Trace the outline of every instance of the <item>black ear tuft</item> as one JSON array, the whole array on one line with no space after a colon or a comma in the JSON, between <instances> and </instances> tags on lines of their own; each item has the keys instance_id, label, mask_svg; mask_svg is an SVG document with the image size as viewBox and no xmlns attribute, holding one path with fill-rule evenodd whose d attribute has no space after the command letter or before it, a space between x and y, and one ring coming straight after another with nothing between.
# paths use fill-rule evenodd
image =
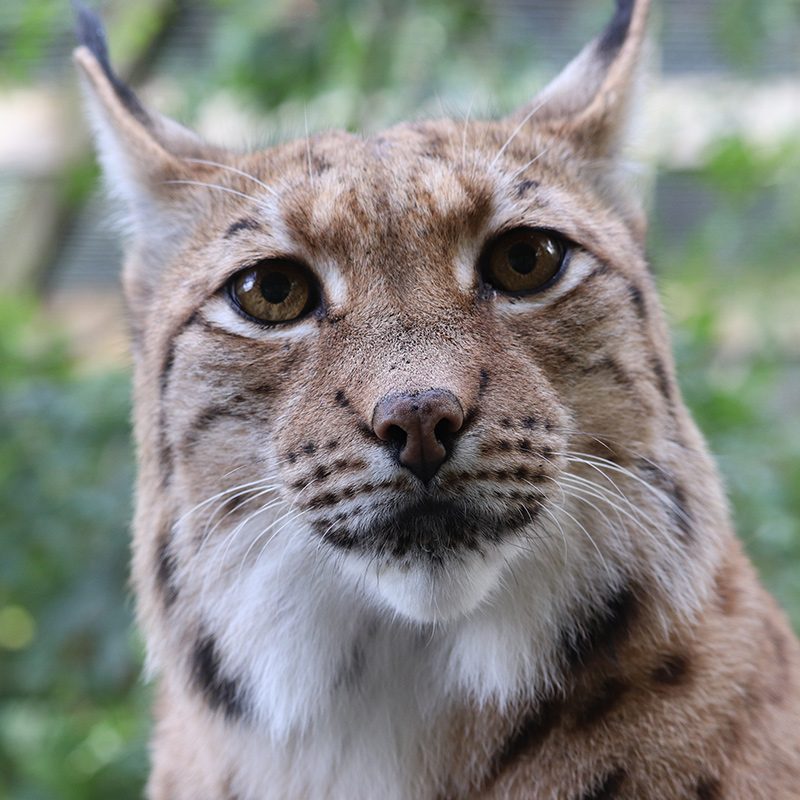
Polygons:
<instances>
[{"instance_id":1,"label":"black ear tuft","mask_svg":"<svg viewBox=\"0 0 800 800\"><path fill-rule=\"evenodd\" d=\"M146 125L150 123L150 118L136 95L126 84L122 82L111 67L105 30L100 17L93 11L78 0L73 0L73 7L76 18L76 35L79 45L85 46L97 60L119 99L132 115L136 117L140 122Z\"/></svg>"},{"instance_id":2,"label":"black ear tuft","mask_svg":"<svg viewBox=\"0 0 800 800\"><path fill-rule=\"evenodd\" d=\"M598 41L598 55L609 61L613 60L626 40L637 0L617 0L616 12L609 23Z\"/></svg>"}]
</instances>

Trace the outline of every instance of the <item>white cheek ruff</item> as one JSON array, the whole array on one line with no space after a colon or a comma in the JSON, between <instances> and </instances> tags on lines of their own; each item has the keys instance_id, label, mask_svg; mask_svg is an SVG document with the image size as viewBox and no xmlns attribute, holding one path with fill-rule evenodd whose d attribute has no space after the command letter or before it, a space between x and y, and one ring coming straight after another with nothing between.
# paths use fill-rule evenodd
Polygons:
<instances>
[{"instance_id":1,"label":"white cheek ruff","mask_svg":"<svg viewBox=\"0 0 800 800\"><path fill-rule=\"evenodd\" d=\"M231 303L227 298L217 295L209 300L201 310L201 317L212 326L238 336L257 340L292 339L301 339L312 335L316 330L316 326L312 318L308 317L297 322L283 323L270 326L263 326L245 319L232 307Z\"/></svg>"}]
</instances>

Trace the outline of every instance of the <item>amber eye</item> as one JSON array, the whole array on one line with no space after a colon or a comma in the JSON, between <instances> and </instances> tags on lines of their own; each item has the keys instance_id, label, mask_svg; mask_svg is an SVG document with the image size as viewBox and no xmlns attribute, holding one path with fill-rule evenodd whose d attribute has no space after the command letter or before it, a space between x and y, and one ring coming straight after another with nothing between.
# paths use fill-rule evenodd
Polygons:
<instances>
[{"instance_id":1,"label":"amber eye","mask_svg":"<svg viewBox=\"0 0 800 800\"><path fill-rule=\"evenodd\" d=\"M236 306L249 316L261 321L271 323L289 322L295 320L310 308L314 292L312 280L304 267L290 260L264 260L257 265L245 269L234 275L229 284L229 294Z\"/></svg>"},{"instance_id":2,"label":"amber eye","mask_svg":"<svg viewBox=\"0 0 800 800\"><path fill-rule=\"evenodd\" d=\"M482 258L482 268L484 279L490 284L501 291L522 294L540 291L551 285L560 273L568 251L567 243L557 234L550 231L525 228L519 228L501 235L489 244Z\"/></svg>"}]
</instances>

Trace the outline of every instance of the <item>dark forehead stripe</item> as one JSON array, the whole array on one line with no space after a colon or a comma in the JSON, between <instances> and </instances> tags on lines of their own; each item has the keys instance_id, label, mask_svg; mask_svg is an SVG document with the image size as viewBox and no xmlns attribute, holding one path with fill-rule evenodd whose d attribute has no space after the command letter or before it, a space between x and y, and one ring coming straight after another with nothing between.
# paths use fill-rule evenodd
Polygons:
<instances>
[{"instance_id":1,"label":"dark forehead stripe","mask_svg":"<svg viewBox=\"0 0 800 800\"><path fill-rule=\"evenodd\" d=\"M229 226L224 234L224 238L230 238L240 231L247 230L257 230L261 227L259 223L251 218L243 218L236 221Z\"/></svg>"},{"instance_id":2,"label":"dark forehead stripe","mask_svg":"<svg viewBox=\"0 0 800 800\"><path fill-rule=\"evenodd\" d=\"M228 719L233 720L241 718L245 713L245 704L242 692L236 680L223 676L215 640L212 636L206 635L199 638L194 647L191 659L191 667L193 680L202 693L211 710L221 710Z\"/></svg>"}]
</instances>

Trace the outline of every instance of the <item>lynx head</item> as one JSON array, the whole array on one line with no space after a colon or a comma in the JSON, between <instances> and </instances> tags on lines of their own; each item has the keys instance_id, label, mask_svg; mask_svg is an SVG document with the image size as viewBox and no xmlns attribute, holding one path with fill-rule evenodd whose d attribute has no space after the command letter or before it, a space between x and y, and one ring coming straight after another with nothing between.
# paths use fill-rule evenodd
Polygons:
<instances>
[{"instance_id":1,"label":"lynx head","mask_svg":"<svg viewBox=\"0 0 800 800\"><path fill-rule=\"evenodd\" d=\"M191 132L145 108L111 71L97 19L84 12L77 54L108 185L127 207L129 246L123 279L132 322L136 376L136 423L140 460L135 573L145 620L182 620L174 626L197 637L205 625L241 637L268 606L320 597L319 585L335 581L354 604L416 622L459 620L498 596L515 564L523 563L544 596L555 585L591 592L618 583L631 565L673 545L626 521L636 513L618 502L619 524L587 523L588 506L601 502L585 475L603 460L630 469L637 453L641 482L660 483L675 503L660 503L645 492L641 501L656 528L682 530L684 495L653 462L662 461L684 420L658 305L644 259L642 214L621 180L620 158L647 15L648 0L620 0L611 23L538 98L509 117L491 121L440 120L401 124L371 138L333 131L246 155L209 146Z\"/></svg>"}]
</instances>

